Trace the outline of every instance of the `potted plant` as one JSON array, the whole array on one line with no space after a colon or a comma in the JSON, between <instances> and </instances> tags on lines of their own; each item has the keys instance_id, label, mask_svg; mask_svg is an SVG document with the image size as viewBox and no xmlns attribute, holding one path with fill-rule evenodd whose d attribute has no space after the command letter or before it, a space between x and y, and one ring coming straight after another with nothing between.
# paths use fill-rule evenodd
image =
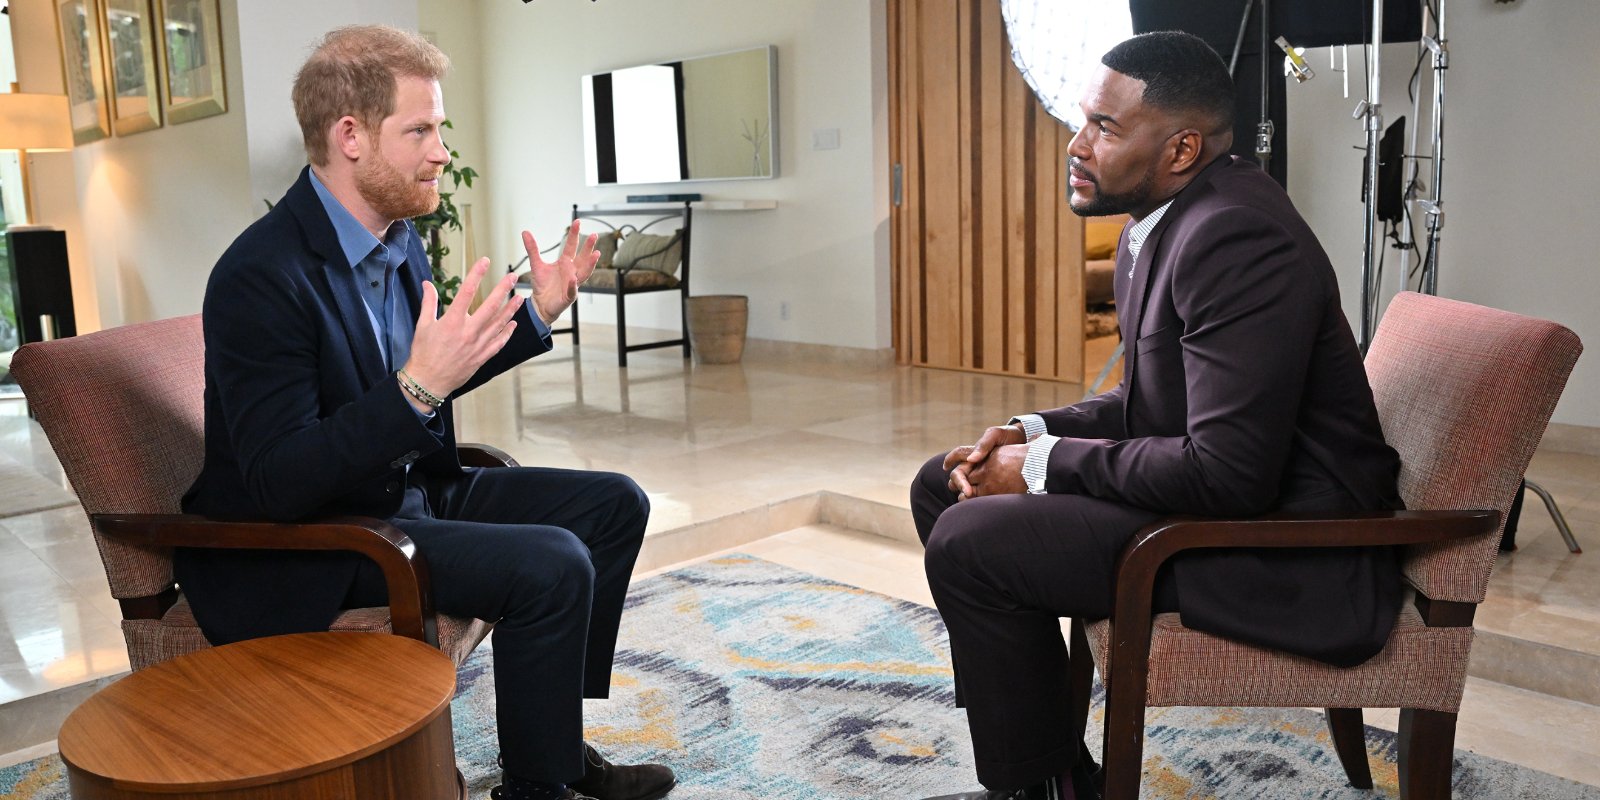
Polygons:
<instances>
[{"instance_id":1,"label":"potted plant","mask_svg":"<svg viewBox=\"0 0 1600 800\"><path fill-rule=\"evenodd\" d=\"M459 212L452 199L453 193L463 185L470 189L478 174L472 167L458 167L459 153L450 149L451 162L444 166L441 178L440 202L438 208L432 213L414 218L413 222L424 243L431 265L432 277L442 305L452 302L461 282L461 276L447 276L443 268L443 258L450 253L450 248L443 242L443 231L448 230L460 231L462 227ZM451 191L443 191L442 180L447 175L451 182ZM444 120L443 127L454 128L450 120Z\"/></svg>"}]
</instances>

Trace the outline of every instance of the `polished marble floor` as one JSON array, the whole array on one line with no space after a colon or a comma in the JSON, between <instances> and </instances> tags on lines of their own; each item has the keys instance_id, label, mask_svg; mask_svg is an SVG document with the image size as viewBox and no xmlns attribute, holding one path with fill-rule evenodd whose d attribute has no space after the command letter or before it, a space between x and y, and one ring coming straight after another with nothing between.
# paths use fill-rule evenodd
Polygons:
<instances>
[{"instance_id":1,"label":"polished marble floor","mask_svg":"<svg viewBox=\"0 0 1600 800\"><path fill-rule=\"evenodd\" d=\"M740 365L687 365L673 349L632 354L628 370L618 370L605 328L594 328L576 353L566 345L471 394L460 403L460 438L499 445L524 463L626 472L649 492L654 507L641 573L736 548L808 571L919 602L929 602L906 505L906 483L923 460L1018 412L1067 404L1082 395L1075 385L892 366L872 353L754 343ZM1524 515L1520 551L1502 560L1479 618L1480 640L1473 673L1495 675L1501 682L1471 678L1458 736L1460 746L1600 786L1600 709L1572 697L1598 698L1600 670L1600 458L1541 451L1529 473L1557 496L1578 536L1597 552L1570 556L1536 502ZM81 510L72 507L0 518L0 753L51 738L45 733L7 743L6 737L76 701L70 689L126 671L117 604L111 599ZM18 401L0 401L0 453L59 483L61 475L47 444ZM1370 712L1372 724L1393 725L1393 714Z\"/></svg>"}]
</instances>

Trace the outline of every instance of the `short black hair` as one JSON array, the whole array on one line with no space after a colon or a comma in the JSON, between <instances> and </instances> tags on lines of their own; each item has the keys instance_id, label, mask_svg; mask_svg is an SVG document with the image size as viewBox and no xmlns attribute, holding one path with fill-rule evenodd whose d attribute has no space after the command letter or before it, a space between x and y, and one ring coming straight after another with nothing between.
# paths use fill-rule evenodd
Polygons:
<instances>
[{"instance_id":1,"label":"short black hair","mask_svg":"<svg viewBox=\"0 0 1600 800\"><path fill-rule=\"evenodd\" d=\"M1214 127L1207 134L1219 133L1233 128L1235 96L1233 83L1223 59L1204 41L1195 35L1179 31L1160 31L1138 35L1117 45L1102 57L1102 64L1117 72L1145 83L1143 102L1166 111L1198 111L1214 122Z\"/></svg>"}]
</instances>

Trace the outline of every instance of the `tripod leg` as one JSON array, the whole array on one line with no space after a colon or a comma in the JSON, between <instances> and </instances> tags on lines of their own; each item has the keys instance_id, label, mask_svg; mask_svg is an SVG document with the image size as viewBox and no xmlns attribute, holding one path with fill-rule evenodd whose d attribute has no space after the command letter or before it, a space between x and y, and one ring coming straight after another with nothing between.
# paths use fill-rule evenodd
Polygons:
<instances>
[{"instance_id":1,"label":"tripod leg","mask_svg":"<svg viewBox=\"0 0 1600 800\"><path fill-rule=\"evenodd\" d=\"M1119 342L1094 381L1086 391L1085 400L1098 392L1099 388L1106 379L1111 370L1124 355L1125 340Z\"/></svg>"},{"instance_id":2,"label":"tripod leg","mask_svg":"<svg viewBox=\"0 0 1600 800\"><path fill-rule=\"evenodd\" d=\"M1539 495L1571 553L1578 554L1582 551L1560 509L1552 495L1546 490L1531 480L1525 480L1526 487Z\"/></svg>"}]
</instances>

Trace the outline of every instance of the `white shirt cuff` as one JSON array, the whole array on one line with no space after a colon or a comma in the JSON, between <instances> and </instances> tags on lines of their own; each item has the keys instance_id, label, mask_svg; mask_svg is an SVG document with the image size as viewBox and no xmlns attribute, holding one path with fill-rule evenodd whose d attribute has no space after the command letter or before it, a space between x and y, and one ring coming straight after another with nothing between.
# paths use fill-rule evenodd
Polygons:
<instances>
[{"instance_id":1,"label":"white shirt cuff","mask_svg":"<svg viewBox=\"0 0 1600 800\"><path fill-rule=\"evenodd\" d=\"M1030 494L1046 494L1045 484L1047 476L1049 456L1054 444L1062 438L1045 433L1039 435L1030 442L1022 469L1022 473Z\"/></svg>"},{"instance_id":2,"label":"white shirt cuff","mask_svg":"<svg viewBox=\"0 0 1600 800\"><path fill-rule=\"evenodd\" d=\"M1026 439L1030 441L1046 433L1046 423L1040 414L1027 414L1012 417L1007 424L1016 424L1020 423L1023 427Z\"/></svg>"}]
</instances>

